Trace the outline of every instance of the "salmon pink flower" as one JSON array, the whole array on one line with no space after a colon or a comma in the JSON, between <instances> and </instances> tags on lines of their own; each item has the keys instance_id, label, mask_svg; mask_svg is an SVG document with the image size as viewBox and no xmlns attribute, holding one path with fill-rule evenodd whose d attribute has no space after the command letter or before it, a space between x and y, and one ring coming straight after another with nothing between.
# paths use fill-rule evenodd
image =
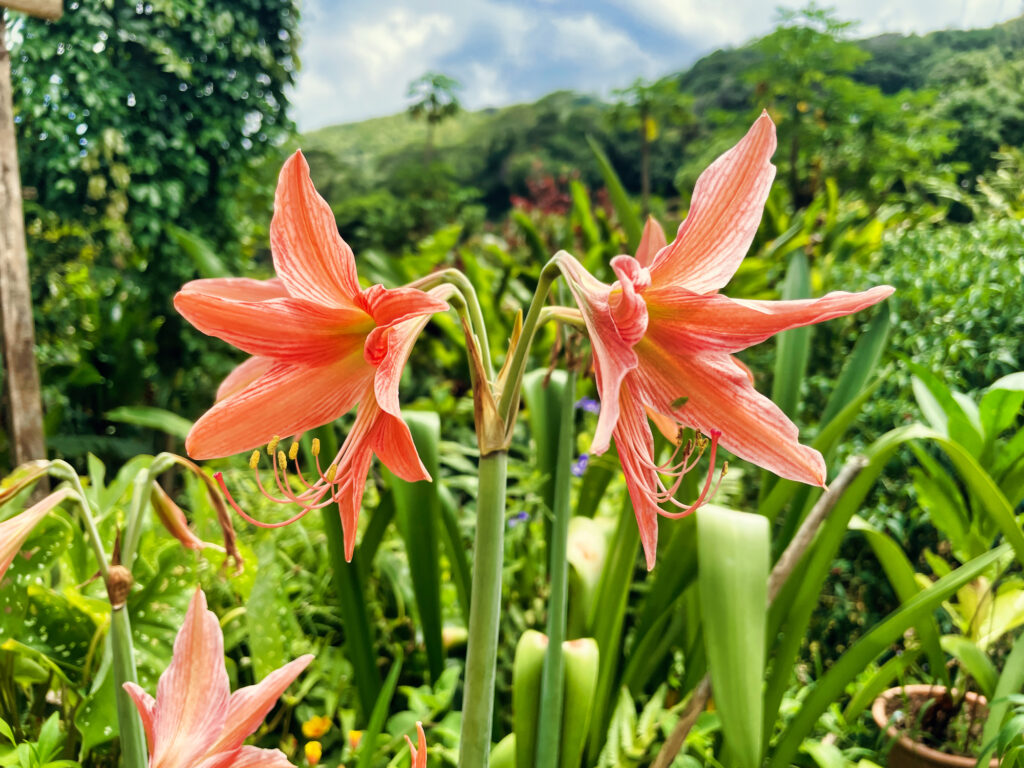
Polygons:
<instances>
[{"instance_id":1,"label":"salmon pink flower","mask_svg":"<svg viewBox=\"0 0 1024 768\"><path fill-rule=\"evenodd\" d=\"M149 768L287 768L292 765L281 751L243 746L244 740L257 729L283 693L314 657L305 655L274 671L259 683L231 693L224 661L223 636L217 617L208 609L203 591L197 589L191 601L182 627L175 641L172 662L159 679L155 699L134 683L123 684L139 710L149 745Z\"/></svg>"},{"instance_id":2,"label":"salmon pink flower","mask_svg":"<svg viewBox=\"0 0 1024 768\"><path fill-rule=\"evenodd\" d=\"M20 549L34 529L51 510L66 499L74 495L70 489L64 488L52 493L28 509L0 523L0 583Z\"/></svg>"},{"instance_id":3,"label":"salmon pink flower","mask_svg":"<svg viewBox=\"0 0 1024 768\"><path fill-rule=\"evenodd\" d=\"M820 322L867 308L892 294L893 288L882 285L860 293L833 292L817 299L789 301L734 300L717 292L731 279L754 238L776 169L769 161L776 147L775 126L765 112L739 143L716 160L697 180L689 213L670 244L656 222L649 220L635 257L619 255L610 262L618 280L608 286L590 275L575 258L563 252L556 258L580 308L590 336L601 406L591 452L604 453L614 435L640 531L649 570L653 568L657 548L657 515L676 517L689 513L709 496L717 445L784 478L824 487L826 476L824 460L816 450L798 443L798 429L772 401L755 391L749 371L731 355L784 330ZM667 464L655 464L653 438L648 416L667 434L676 435L682 425L708 436L681 446ZM711 466L702 494L690 505L674 499L683 475L694 467L707 445ZM678 507L677 513L661 509L662 502Z\"/></svg>"},{"instance_id":4,"label":"salmon pink flower","mask_svg":"<svg viewBox=\"0 0 1024 768\"><path fill-rule=\"evenodd\" d=\"M304 512L336 502L340 506L347 558L351 559L363 490L372 455L376 455L397 475L411 482L430 479L416 451L408 428L401 418L398 397L399 379L416 337L432 314L447 309L448 285L426 292L410 287L387 289L377 284L363 290L358 283L353 252L338 233L332 211L313 186L305 158L297 151L284 165L279 178L270 235L276 278L263 281L242 278L202 279L187 283L175 297L175 308L202 332L218 337L252 355L226 378L218 390L216 404L195 423L185 443L192 458L224 457L270 443L276 483L274 501L298 503ZM295 469L306 490L296 495L287 477L287 459L276 451L279 436L290 437L334 420L358 405L356 421L334 462L309 482Z\"/></svg>"}]
</instances>

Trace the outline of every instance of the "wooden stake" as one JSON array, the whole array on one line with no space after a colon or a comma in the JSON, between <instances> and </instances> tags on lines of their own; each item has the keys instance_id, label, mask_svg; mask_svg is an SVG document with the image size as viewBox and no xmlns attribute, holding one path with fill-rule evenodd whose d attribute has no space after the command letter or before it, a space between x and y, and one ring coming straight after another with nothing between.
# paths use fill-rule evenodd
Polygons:
<instances>
[{"instance_id":1,"label":"wooden stake","mask_svg":"<svg viewBox=\"0 0 1024 768\"><path fill-rule=\"evenodd\" d=\"M0 318L3 328L4 357L6 365L5 382L10 410L9 422L15 462L19 464L29 460L46 458L41 406L40 383L35 356L35 341L20 180L14 122L10 58L4 40L5 28L0 13ZM44 2L22 3L18 7L52 5Z\"/></svg>"},{"instance_id":2,"label":"wooden stake","mask_svg":"<svg viewBox=\"0 0 1024 768\"><path fill-rule=\"evenodd\" d=\"M5 0L2 5L13 10L20 11L35 17L51 20L55 20L60 18L63 10L62 5L62 0Z\"/></svg>"}]
</instances>

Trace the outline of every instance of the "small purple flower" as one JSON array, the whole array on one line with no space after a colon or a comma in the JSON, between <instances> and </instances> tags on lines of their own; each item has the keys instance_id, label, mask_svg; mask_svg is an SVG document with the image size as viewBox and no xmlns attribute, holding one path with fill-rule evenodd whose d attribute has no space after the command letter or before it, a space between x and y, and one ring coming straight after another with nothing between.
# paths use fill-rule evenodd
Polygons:
<instances>
[{"instance_id":1,"label":"small purple flower","mask_svg":"<svg viewBox=\"0 0 1024 768\"><path fill-rule=\"evenodd\" d=\"M600 413L600 403L595 399L583 397L575 403L575 408L582 410L595 415Z\"/></svg>"},{"instance_id":2,"label":"small purple flower","mask_svg":"<svg viewBox=\"0 0 1024 768\"><path fill-rule=\"evenodd\" d=\"M589 455L586 453L582 453L572 465L571 472L575 477L582 477L584 474L589 462Z\"/></svg>"},{"instance_id":3,"label":"small purple flower","mask_svg":"<svg viewBox=\"0 0 1024 768\"><path fill-rule=\"evenodd\" d=\"M529 521L529 514L523 510L522 512L518 513L508 520L507 524L510 529L514 528L522 523Z\"/></svg>"}]
</instances>

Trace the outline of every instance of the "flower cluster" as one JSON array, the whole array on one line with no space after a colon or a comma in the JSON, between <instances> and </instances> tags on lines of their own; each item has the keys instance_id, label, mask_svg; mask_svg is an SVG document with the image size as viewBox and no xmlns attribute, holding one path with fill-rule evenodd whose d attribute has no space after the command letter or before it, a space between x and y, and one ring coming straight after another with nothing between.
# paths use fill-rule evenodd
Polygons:
<instances>
[{"instance_id":1,"label":"flower cluster","mask_svg":"<svg viewBox=\"0 0 1024 768\"><path fill-rule=\"evenodd\" d=\"M884 285L859 293L834 292L817 299L790 301L737 301L719 293L735 272L755 236L775 171L770 159L776 147L775 126L765 112L737 145L718 158L698 179L688 214L671 242L653 219L648 222L637 252L610 261L617 279L610 286L593 277L574 256L561 251L554 259L569 285L590 338L600 405L584 400L578 406L599 414L590 454L602 454L615 438L649 568L655 564L658 516L686 515L713 494L716 453L719 447L785 478L823 487L827 473L820 453L798 442L798 429L775 404L755 390L749 371L732 355L781 331L853 313L885 299L894 289ZM447 284L429 290L359 286L353 253L339 235L329 206L314 190L306 162L298 151L284 165L278 186L270 238L277 278L261 281L235 278L191 281L175 298L175 307L195 325L252 355L222 383L215 406L194 425L186 445L193 458L221 457L267 445L275 482L268 490L258 476L259 452L250 459L262 491L273 500L298 504L302 510L289 523L311 509L338 503L345 535L346 557L352 556L363 487L374 454L399 477L412 481L429 479L399 413L398 383L414 342L432 315L446 309L455 291ZM355 422L340 450L325 469L316 455L316 472L307 478L298 466L296 449L278 450L279 440L331 421L358 406ZM710 466L701 494L689 504L676 499L681 480L706 453ZM668 462L656 462L651 421L677 446ZM682 428L694 429L696 439L682 441Z\"/></svg>"}]
</instances>

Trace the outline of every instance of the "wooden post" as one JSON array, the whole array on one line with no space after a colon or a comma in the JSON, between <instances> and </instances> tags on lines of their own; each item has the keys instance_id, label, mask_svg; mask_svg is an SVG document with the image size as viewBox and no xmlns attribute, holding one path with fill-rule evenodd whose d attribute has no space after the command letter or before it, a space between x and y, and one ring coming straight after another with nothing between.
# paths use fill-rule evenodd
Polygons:
<instances>
[{"instance_id":1,"label":"wooden post","mask_svg":"<svg viewBox=\"0 0 1024 768\"><path fill-rule=\"evenodd\" d=\"M5 365L5 382L10 410L9 422L15 463L46 458L42 416L39 376L35 356L35 341L19 169L15 134L10 59L4 40L5 28L0 14L0 317L2 321ZM58 18L61 13L61 0L17 0L4 3L9 7L47 18Z\"/></svg>"}]
</instances>

